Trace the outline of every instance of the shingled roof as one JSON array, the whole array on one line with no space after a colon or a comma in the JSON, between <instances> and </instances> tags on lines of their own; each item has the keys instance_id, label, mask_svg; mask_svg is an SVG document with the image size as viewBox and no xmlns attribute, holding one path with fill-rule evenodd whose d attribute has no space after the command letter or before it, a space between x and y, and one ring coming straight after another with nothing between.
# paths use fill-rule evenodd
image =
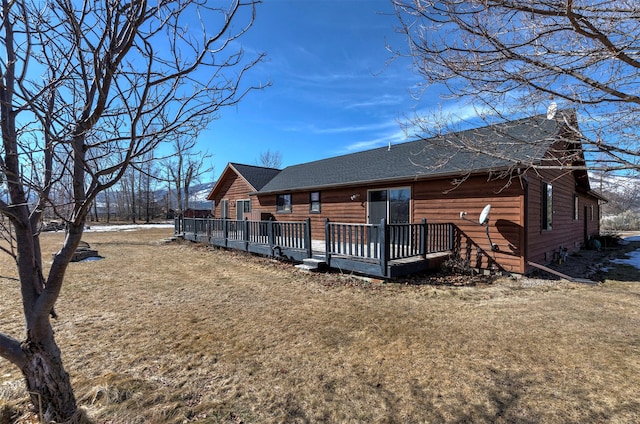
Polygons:
<instances>
[{"instance_id":1,"label":"shingled roof","mask_svg":"<svg viewBox=\"0 0 640 424\"><path fill-rule=\"evenodd\" d=\"M471 173L490 172L512 167L520 163L529 164L541 161L566 126L565 119L575 120L575 116L572 111L557 112L554 120L542 115L449 134L432 138L403 143L287 167L276 175L257 192L261 194L361 184L373 182L389 182L413 179L451 176ZM468 148L469 140L473 140L473 146L482 145L482 151Z\"/></svg>"},{"instance_id":2,"label":"shingled roof","mask_svg":"<svg viewBox=\"0 0 640 424\"><path fill-rule=\"evenodd\" d=\"M233 167L239 175L247 181L256 191L260 190L277 175L280 171L279 169L248 165L236 163L230 163L229 166Z\"/></svg>"},{"instance_id":3,"label":"shingled roof","mask_svg":"<svg viewBox=\"0 0 640 424\"><path fill-rule=\"evenodd\" d=\"M228 163L217 182L215 184L209 193L207 197L208 200L214 200L215 193L224 185L225 176L231 173L238 175L242 179L249 185L252 191L257 192L262 188L280 172L279 169L234 163Z\"/></svg>"}]
</instances>

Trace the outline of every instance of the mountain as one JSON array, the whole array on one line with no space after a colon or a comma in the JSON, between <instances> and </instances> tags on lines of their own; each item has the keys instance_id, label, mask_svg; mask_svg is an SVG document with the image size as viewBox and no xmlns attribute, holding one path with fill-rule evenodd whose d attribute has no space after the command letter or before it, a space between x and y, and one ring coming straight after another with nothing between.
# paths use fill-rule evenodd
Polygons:
<instances>
[{"instance_id":1,"label":"mountain","mask_svg":"<svg viewBox=\"0 0 640 424\"><path fill-rule=\"evenodd\" d=\"M189 203L190 208L197 209L212 209L212 202L206 199L208 195L215 183L213 182L206 182L208 183L203 183L192 186L190 190Z\"/></svg>"},{"instance_id":2,"label":"mountain","mask_svg":"<svg viewBox=\"0 0 640 424\"><path fill-rule=\"evenodd\" d=\"M638 177L619 175L608 173L604 174L590 171L589 176L592 189L603 195L609 201L602 206L602 215L607 216L616 215L627 212L640 213L640 178Z\"/></svg>"}]
</instances>

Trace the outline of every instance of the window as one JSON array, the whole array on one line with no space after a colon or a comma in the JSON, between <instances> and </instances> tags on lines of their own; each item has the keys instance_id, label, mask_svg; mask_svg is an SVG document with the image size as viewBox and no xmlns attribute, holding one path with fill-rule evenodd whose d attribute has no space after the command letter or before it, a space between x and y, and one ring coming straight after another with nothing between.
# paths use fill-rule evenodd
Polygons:
<instances>
[{"instance_id":1,"label":"window","mask_svg":"<svg viewBox=\"0 0 640 424\"><path fill-rule=\"evenodd\" d=\"M291 198L291 194L278 194L276 200L276 212L281 213L291 213L292 209Z\"/></svg>"},{"instance_id":2,"label":"window","mask_svg":"<svg viewBox=\"0 0 640 424\"><path fill-rule=\"evenodd\" d=\"M382 218L386 219L390 223L406 223L410 222L410 206L411 192L409 188L373 190L368 192L368 222L371 224L378 224Z\"/></svg>"},{"instance_id":3,"label":"window","mask_svg":"<svg viewBox=\"0 0 640 424\"><path fill-rule=\"evenodd\" d=\"M229 200L225 199L221 201L221 218L223 219L227 219L229 216Z\"/></svg>"},{"instance_id":4,"label":"window","mask_svg":"<svg viewBox=\"0 0 640 424\"><path fill-rule=\"evenodd\" d=\"M574 193L573 212L573 219L577 221L578 219L579 221L579 196L575 193Z\"/></svg>"},{"instance_id":5,"label":"window","mask_svg":"<svg viewBox=\"0 0 640 424\"><path fill-rule=\"evenodd\" d=\"M251 202L249 199L243 200L245 199L241 200L236 201L236 218L237 220L241 220L245 219L246 215L247 214L251 212Z\"/></svg>"},{"instance_id":6,"label":"window","mask_svg":"<svg viewBox=\"0 0 640 424\"><path fill-rule=\"evenodd\" d=\"M541 192L542 196L541 203L541 226L543 230L552 230L553 206L553 194L552 185L545 182L543 182Z\"/></svg>"},{"instance_id":7,"label":"window","mask_svg":"<svg viewBox=\"0 0 640 424\"><path fill-rule=\"evenodd\" d=\"M320 213L321 211L320 192L311 192L310 195L310 213Z\"/></svg>"}]
</instances>

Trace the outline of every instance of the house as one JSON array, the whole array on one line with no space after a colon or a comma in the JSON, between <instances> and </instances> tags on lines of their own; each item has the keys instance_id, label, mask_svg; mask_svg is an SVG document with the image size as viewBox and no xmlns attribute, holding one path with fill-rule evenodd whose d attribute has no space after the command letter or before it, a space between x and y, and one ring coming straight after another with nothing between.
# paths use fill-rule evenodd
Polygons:
<instances>
[{"instance_id":1,"label":"house","mask_svg":"<svg viewBox=\"0 0 640 424\"><path fill-rule=\"evenodd\" d=\"M508 272L525 273L531 270L531 263L547 263L584 246L589 238L599 233L599 205L603 198L590 189L574 111L559 111L551 120L541 115L454 133L429 139L413 141L292 166L279 170L230 163L208 196L215 204L214 217L262 219L272 218L278 221L310 221L312 239L324 239L326 220L357 224L375 224L384 219L389 223L418 223L425 219L430 223L453 223L456 228L455 250L475 268L497 268ZM488 224L482 226L477 219L489 204L491 209Z\"/></svg>"},{"instance_id":2,"label":"house","mask_svg":"<svg viewBox=\"0 0 640 424\"><path fill-rule=\"evenodd\" d=\"M252 212L251 207L251 194L258 192L261 189L279 173L279 169L233 163L228 163L218 180L209 194L207 198L213 202L214 217L241 220L246 218L253 219L270 218L266 216L261 217L259 212Z\"/></svg>"}]
</instances>

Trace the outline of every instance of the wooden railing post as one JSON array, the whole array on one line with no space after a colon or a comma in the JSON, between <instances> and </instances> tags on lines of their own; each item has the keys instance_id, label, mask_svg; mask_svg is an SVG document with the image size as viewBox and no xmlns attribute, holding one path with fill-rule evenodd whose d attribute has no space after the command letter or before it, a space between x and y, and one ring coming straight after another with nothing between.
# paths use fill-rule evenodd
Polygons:
<instances>
[{"instance_id":1,"label":"wooden railing post","mask_svg":"<svg viewBox=\"0 0 640 424\"><path fill-rule=\"evenodd\" d=\"M427 235L428 229L427 222L426 218L422 218L420 228L419 253L420 255L425 256L427 253Z\"/></svg>"},{"instance_id":2,"label":"wooden railing post","mask_svg":"<svg viewBox=\"0 0 640 424\"><path fill-rule=\"evenodd\" d=\"M390 244L389 229L386 223L386 219L382 218L380 222L379 232L381 253L380 261L380 265L381 271L383 276L387 276L387 267L390 255Z\"/></svg>"},{"instance_id":3,"label":"wooden railing post","mask_svg":"<svg viewBox=\"0 0 640 424\"><path fill-rule=\"evenodd\" d=\"M312 219L308 218L306 220L304 232L304 239L305 247L307 251L307 257L310 258L313 256L313 250L311 232L311 220Z\"/></svg>"},{"instance_id":4,"label":"wooden railing post","mask_svg":"<svg viewBox=\"0 0 640 424\"><path fill-rule=\"evenodd\" d=\"M325 218L325 259L328 267L330 267L331 259L331 239L330 222L329 218Z\"/></svg>"},{"instance_id":5,"label":"wooden railing post","mask_svg":"<svg viewBox=\"0 0 640 424\"><path fill-rule=\"evenodd\" d=\"M269 220L267 226L267 231L268 243L272 253L275 246L275 238L273 224L274 222L272 218L269 218Z\"/></svg>"},{"instance_id":6,"label":"wooden railing post","mask_svg":"<svg viewBox=\"0 0 640 424\"><path fill-rule=\"evenodd\" d=\"M228 222L229 222L226 217L224 218L223 219L223 246L226 247L227 247L228 243Z\"/></svg>"},{"instance_id":7,"label":"wooden railing post","mask_svg":"<svg viewBox=\"0 0 640 424\"><path fill-rule=\"evenodd\" d=\"M248 218L244 217L246 218L243 221L243 239L245 247L244 251L248 251L249 241L249 227Z\"/></svg>"},{"instance_id":8,"label":"wooden railing post","mask_svg":"<svg viewBox=\"0 0 640 424\"><path fill-rule=\"evenodd\" d=\"M449 250L453 250L454 248L454 225L451 223L448 224L449 238Z\"/></svg>"}]
</instances>

